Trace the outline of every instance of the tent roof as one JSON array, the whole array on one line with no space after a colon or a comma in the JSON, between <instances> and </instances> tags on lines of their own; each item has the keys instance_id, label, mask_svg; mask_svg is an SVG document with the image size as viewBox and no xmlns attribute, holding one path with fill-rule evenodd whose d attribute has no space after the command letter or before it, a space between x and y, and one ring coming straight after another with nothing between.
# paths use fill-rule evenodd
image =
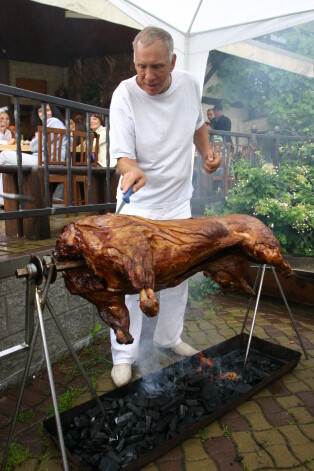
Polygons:
<instances>
[{"instance_id":1,"label":"tent roof","mask_svg":"<svg viewBox=\"0 0 314 471\"><path fill-rule=\"evenodd\" d=\"M168 30L173 35L177 57L176 67L192 71L199 79L200 84L203 84L208 55L210 50L284 29L295 25L314 20L313 0L263 0L263 2L252 2L252 0L222 0L220 3L214 0L94 0L90 2L82 0L31 0L60 7L116 23L125 24L141 27L152 25L160 26Z\"/></svg>"}]
</instances>

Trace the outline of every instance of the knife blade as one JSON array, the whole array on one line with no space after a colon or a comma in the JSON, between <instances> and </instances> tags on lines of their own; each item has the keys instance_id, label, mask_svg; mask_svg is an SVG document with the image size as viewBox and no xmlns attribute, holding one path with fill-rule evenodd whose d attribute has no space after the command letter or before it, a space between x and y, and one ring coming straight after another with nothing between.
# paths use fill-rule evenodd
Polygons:
<instances>
[{"instance_id":1,"label":"knife blade","mask_svg":"<svg viewBox=\"0 0 314 471\"><path fill-rule=\"evenodd\" d=\"M119 214L122 209L123 208L125 204L129 204L130 202L130 198L133 192L133 188L134 184L132 184L125 194L122 197L122 201L117 211L116 210L116 214Z\"/></svg>"}]
</instances>

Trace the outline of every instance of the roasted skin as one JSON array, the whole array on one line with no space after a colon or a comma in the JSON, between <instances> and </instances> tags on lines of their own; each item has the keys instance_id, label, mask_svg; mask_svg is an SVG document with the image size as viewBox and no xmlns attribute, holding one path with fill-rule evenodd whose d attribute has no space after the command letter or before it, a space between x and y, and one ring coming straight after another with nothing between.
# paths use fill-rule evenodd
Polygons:
<instances>
[{"instance_id":1,"label":"roasted skin","mask_svg":"<svg viewBox=\"0 0 314 471\"><path fill-rule=\"evenodd\" d=\"M289 265L283 258L280 246L272 231L256 218L244 215L229 215L221 218L205 217L191 219L164 221L156 221L139 217L113 214L108 214L101 216L90 216L73 223L68 224L61 229L54 253L56 262L82 261L82 267L65 270L63 274L66 285L70 292L81 296L96 305L102 318L115 332L118 342L125 344L132 343L133 339L129 332L129 315L124 299L125 294L140 293L140 307L147 316L155 316L158 311L158 302L155 292L166 288L175 286L196 273L201 271L225 288L232 290L240 290L253 295L252 290L244 280L244 276L250 265L250 261L275 266L285 277L293 274Z\"/></svg>"}]
</instances>

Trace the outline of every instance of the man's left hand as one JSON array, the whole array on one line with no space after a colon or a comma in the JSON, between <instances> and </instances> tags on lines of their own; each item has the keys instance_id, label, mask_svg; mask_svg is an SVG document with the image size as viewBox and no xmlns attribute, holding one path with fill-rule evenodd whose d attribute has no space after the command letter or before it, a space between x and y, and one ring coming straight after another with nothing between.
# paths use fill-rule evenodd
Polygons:
<instances>
[{"instance_id":1,"label":"man's left hand","mask_svg":"<svg viewBox=\"0 0 314 471\"><path fill-rule=\"evenodd\" d=\"M210 149L207 153L203 158L204 162L204 168L206 173L210 174L215 172L220 165L222 159L222 155L220 154L215 153Z\"/></svg>"}]
</instances>

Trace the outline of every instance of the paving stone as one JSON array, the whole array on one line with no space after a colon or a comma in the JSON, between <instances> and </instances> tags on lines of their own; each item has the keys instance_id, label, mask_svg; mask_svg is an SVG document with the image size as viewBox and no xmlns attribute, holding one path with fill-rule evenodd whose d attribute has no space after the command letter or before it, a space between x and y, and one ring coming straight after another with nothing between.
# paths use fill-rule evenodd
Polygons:
<instances>
[{"instance_id":1,"label":"paving stone","mask_svg":"<svg viewBox=\"0 0 314 471\"><path fill-rule=\"evenodd\" d=\"M302 382L289 382L291 383L287 383L287 389L293 394L304 391L309 391L310 389L310 387L306 384Z\"/></svg>"},{"instance_id":2,"label":"paving stone","mask_svg":"<svg viewBox=\"0 0 314 471\"><path fill-rule=\"evenodd\" d=\"M184 452L185 456L185 461L187 462L203 460L207 459L208 457L204 450L203 445L200 438L191 438L182 443L182 448Z\"/></svg>"},{"instance_id":3,"label":"paving stone","mask_svg":"<svg viewBox=\"0 0 314 471\"><path fill-rule=\"evenodd\" d=\"M281 380L277 380L268 386L268 388L271 393L271 394L276 395L276 397L282 396L286 396L290 395L290 392L285 385Z\"/></svg>"},{"instance_id":4,"label":"paving stone","mask_svg":"<svg viewBox=\"0 0 314 471\"><path fill-rule=\"evenodd\" d=\"M142 468L142 471L158 471L158 467L157 466L153 464L150 464Z\"/></svg>"},{"instance_id":5,"label":"paving stone","mask_svg":"<svg viewBox=\"0 0 314 471\"><path fill-rule=\"evenodd\" d=\"M270 422L270 424L274 426L278 426L287 424L291 421L293 421L293 417L286 411L280 407L278 403L271 397L266 397L264 398L259 398L258 401L261 404L266 420Z\"/></svg>"},{"instance_id":6,"label":"paving stone","mask_svg":"<svg viewBox=\"0 0 314 471\"><path fill-rule=\"evenodd\" d=\"M255 413L259 413L261 412L261 408L259 404L254 400L249 400L249 401L242 403L237 409L237 410L241 415L246 416L246 414Z\"/></svg>"},{"instance_id":7,"label":"paving stone","mask_svg":"<svg viewBox=\"0 0 314 471\"><path fill-rule=\"evenodd\" d=\"M246 419L249 423L249 427L247 428L251 428L253 432L254 431L268 430L272 428L272 426L265 418L263 414L264 413L256 413L254 414L248 414L246 415Z\"/></svg>"},{"instance_id":8,"label":"paving stone","mask_svg":"<svg viewBox=\"0 0 314 471\"><path fill-rule=\"evenodd\" d=\"M263 431L255 431L253 435L258 443L259 444L261 444L263 449L267 448L267 450L270 445L284 445L285 443L285 439L279 431L280 430L272 429L271 430Z\"/></svg>"},{"instance_id":9,"label":"paving stone","mask_svg":"<svg viewBox=\"0 0 314 471\"><path fill-rule=\"evenodd\" d=\"M294 416L298 424L304 424L313 423L313 416L303 407L294 407L296 408L291 408L289 409L289 413L293 416Z\"/></svg>"},{"instance_id":10,"label":"paving stone","mask_svg":"<svg viewBox=\"0 0 314 471\"><path fill-rule=\"evenodd\" d=\"M234 443L224 437L218 437L204 442L204 447L207 452L215 462L221 470L226 470L226 471L230 469L238 471L242 471L241 461L238 456Z\"/></svg>"},{"instance_id":11,"label":"paving stone","mask_svg":"<svg viewBox=\"0 0 314 471\"><path fill-rule=\"evenodd\" d=\"M285 410L287 410L292 407L297 407L301 405L303 405L303 401L298 398L298 397L294 395L290 395L287 397L276 397L276 400L279 405Z\"/></svg>"},{"instance_id":12,"label":"paving stone","mask_svg":"<svg viewBox=\"0 0 314 471\"><path fill-rule=\"evenodd\" d=\"M172 449L158 458L156 461L158 464L164 462L175 461L180 463L183 458L183 452L180 446L177 446Z\"/></svg>"},{"instance_id":13,"label":"paving stone","mask_svg":"<svg viewBox=\"0 0 314 471\"><path fill-rule=\"evenodd\" d=\"M215 471L219 469L211 458L208 457L206 460L197 461L197 463L193 462L187 462L182 470L187 471ZM177 469L173 469L173 471L177 471Z\"/></svg>"},{"instance_id":14,"label":"paving stone","mask_svg":"<svg viewBox=\"0 0 314 471\"><path fill-rule=\"evenodd\" d=\"M243 455L250 452L257 452L260 448L252 436L251 432L241 431L237 432L233 432L232 434L232 438L234 442L235 441L237 445L238 453L241 455Z\"/></svg>"},{"instance_id":15,"label":"paving stone","mask_svg":"<svg viewBox=\"0 0 314 471\"><path fill-rule=\"evenodd\" d=\"M314 392L312 391L301 391L297 393L297 395L302 401L310 414L314 416Z\"/></svg>"},{"instance_id":16,"label":"paving stone","mask_svg":"<svg viewBox=\"0 0 314 471\"><path fill-rule=\"evenodd\" d=\"M214 422L213 422L208 426L204 429L209 438L212 438L218 436L222 436L222 430L218 422L216 421Z\"/></svg>"},{"instance_id":17,"label":"paving stone","mask_svg":"<svg viewBox=\"0 0 314 471\"><path fill-rule=\"evenodd\" d=\"M314 442L314 428L313 423L310 423L306 424L298 424L298 426L301 432L307 437Z\"/></svg>"},{"instance_id":18,"label":"paving stone","mask_svg":"<svg viewBox=\"0 0 314 471\"><path fill-rule=\"evenodd\" d=\"M298 426L294 425L289 425L287 426L283 426L279 428L279 430L286 438L290 444L293 448L297 445L302 444L302 445L310 443L310 439L300 430Z\"/></svg>"},{"instance_id":19,"label":"paving stone","mask_svg":"<svg viewBox=\"0 0 314 471\"><path fill-rule=\"evenodd\" d=\"M301 462L305 462L310 458L314 459L314 444L312 441L311 443L299 445L297 447L293 447L293 453Z\"/></svg>"},{"instance_id":20,"label":"paving stone","mask_svg":"<svg viewBox=\"0 0 314 471\"><path fill-rule=\"evenodd\" d=\"M250 414L248 414L245 419L243 416L242 416L237 412L233 412L226 415L221 419L220 420L220 424L226 426L230 432L237 431L246 431L250 430L250 426L246 420Z\"/></svg>"},{"instance_id":21,"label":"paving stone","mask_svg":"<svg viewBox=\"0 0 314 471\"><path fill-rule=\"evenodd\" d=\"M255 452L244 453L242 464L242 469L244 470L248 470L253 471L262 469L264 470L266 466L269 466L269 470L273 471L275 470L272 459L264 450L259 450Z\"/></svg>"},{"instance_id":22,"label":"paving stone","mask_svg":"<svg viewBox=\"0 0 314 471\"><path fill-rule=\"evenodd\" d=\"M286 444L282 445L277 444L275 445L271 445L267 447L267 451L271 456L274 461L275 465L275 469L279 468L280 469L290 469L296 466L301 465L300 461L292 455L288 448Z\"/></svg>"}]
</instances>

